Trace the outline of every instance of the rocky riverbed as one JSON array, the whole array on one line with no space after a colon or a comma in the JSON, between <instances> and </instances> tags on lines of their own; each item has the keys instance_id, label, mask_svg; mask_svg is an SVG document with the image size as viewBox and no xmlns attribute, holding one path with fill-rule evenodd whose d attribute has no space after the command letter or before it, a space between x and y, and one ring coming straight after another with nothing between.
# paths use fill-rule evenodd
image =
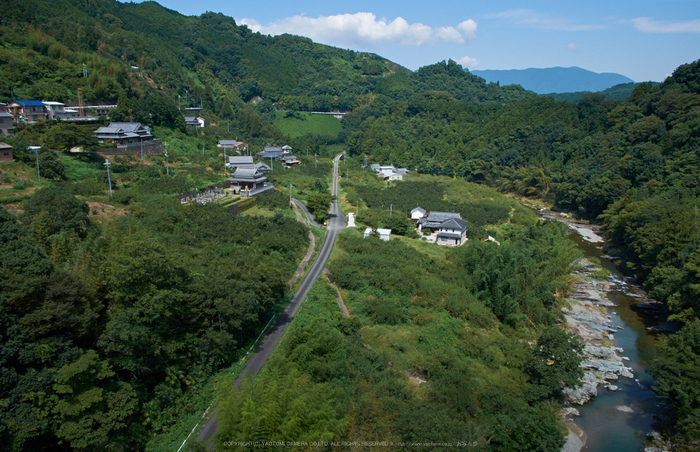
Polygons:
<instances>
[{"instance_id":1,"label":"rocky riverbed","mask_svg":"<svg viewBox=\"0 0 700 452\"><path fill-rule=\"evenodd\" d=\"M646 293L630 279L622 277L610 262L620 260L603 252L605 244L599 226L581 223L568 215L538 208L542 217L564 222L577 236L575 240L587 256L573 273L576 278L573 289L566 299L566 308L562 310L567 322L566 328L577 335L585 346L581 366L585 374L578 386L563 390L566 400L562 412L570 431L562 452L578 452L584 447L604 451L638 451L650 445L639 437L650 432L656 404L653 392L649 388L652 382L643 362L648 363L650 339L661 325L656 321L646 325L635 313L643 312L646 319L650 319L648 309L653 310L658 304L647 299Z\"/></svg>"},{"instance_id":2,"label":"rocky riverbed","mask_svg":"<svg viewBox=\"0 0 700 452\"><path fill-rule=\"evenodd\" d=\"M606 307L614 305L604 296L610 285L592 278L601 269L584 259L581 263L581 270L577 271L578 279L570 296L566 300L569 306L563 310L570 331L578 335L584 344L584 358L580 366L585 370L582 385L564 389L564 393L569 404L583 404L598 395L598 387L602 386L611 392L619 389L615 382L620 378L634 379L632 368L625 365L626 357L622 348L614 346L614 335L621 327L613 324L610 317L606 312Z\"/></svg>"}]
</instances>

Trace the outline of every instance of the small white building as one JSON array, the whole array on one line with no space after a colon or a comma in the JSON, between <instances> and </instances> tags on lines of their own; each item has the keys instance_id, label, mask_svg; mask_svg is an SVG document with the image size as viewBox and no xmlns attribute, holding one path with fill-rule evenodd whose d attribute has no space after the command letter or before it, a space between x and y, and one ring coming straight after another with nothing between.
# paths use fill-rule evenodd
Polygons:
<instances>
[{"instance_id":1,"label":"small white building","mask_svg":"<svg viewBox=\"0 0 700 452\"><path fill-rule=\"evenodd\" d=\"M380 239L384 241L389 241L391 237L391 229L389 229L377 228L376 231L379 236ZM364 234L364 238L368 238L375 231L371 228L369 227L365 229Z\"/></svg>"},{"instance_id":2,"label":"small white building","mask_svg":"<svg viewBox=\"0 0 700 452\"><path fill-rule=\"evenodd\" d=\"M426 213L426 210L418 206L418 207L415 208L411 210L411 220L415 223L420 219L424 217Z\"/></svg>"}]
</instances>

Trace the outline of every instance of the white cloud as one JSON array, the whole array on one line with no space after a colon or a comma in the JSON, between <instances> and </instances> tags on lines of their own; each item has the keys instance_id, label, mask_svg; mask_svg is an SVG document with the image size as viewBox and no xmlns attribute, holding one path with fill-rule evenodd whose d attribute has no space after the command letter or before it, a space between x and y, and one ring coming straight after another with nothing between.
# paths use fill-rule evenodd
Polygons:
<instances>
[{"instance_id":1,"label":"white cloud","mask_svg":"<svg viewBox=\"0 0 700 452\"><path fill-rule=\"evenodd\" d=\"M476 68L481 62L478 59L469 57L470 56L465 56L457 60L457 63L468 69L472 70Z\"/></svg>"},{"instance_id":2,"label":"white cloud","mask_svg":"<svg viewBox=\"0 0 700 452\"><path fill-rule=\"evenodd\" d=\"M450 26L435 28L419 23L409 24L405 19L398 17L389 23L385 18L379 19L373 14L365 11L353 14L345 14L312 18L301 15L286 18L266 25L262 25L254 19L246 18L236 22L247 25L253 31L271 35L277 35L287 33L309 37L317 42L333 45L360 46L376 46L382 43L392 43L404 46L419 46L429 44L434 44L440 41L462 44L475 38L477 23L470 19L464 21L455 27Z\"/></svg>"},{"instance_id":3,"label":"white cloud","mask_svg":"<svg viewBox=\"0 0 700 452\"><path fill-rule=\"evenodd\" d=\"M651 18L645 17L631 19L637 29L643 32L650 33L700 33L700 20L684 21L679 22L657 21Z\"/></svg>"},{"instance_id":4,"label":"white cloud","mask_svg":"<svg viewBox=\"0 0 700 452\"><path fill-rule=\"evenodd\" d=\"M539 29L565 31L584 31L599 30L606 27L602 25L580 24L573 23L569 18L537 13L531 10L525 9L515 9L487 16L488 18L508 20L516 24L530 28Z\"/></svg>"},{"instance_id":5,"label":"white cloud","mask_svg":"<svg viewBox=\"0 0 700 452\"><path fill-rule=\"evenodd\" d=\"M467 40L473 40L476 36L477 24L473 19L469 19L460 23L457 28Z\"/></svg>"},{"instance_id":6,"label":"white cloud","mask_svg":"<svg viewBox=\"0 0 700 452\"><path fill-rule=\"evenodd\" d=\"M580 47L577 45L573 43L571 43L566 46L563 46L565 49L571 52L575 53L579 53L580 51Z\"/></svg>"}]
</instances>

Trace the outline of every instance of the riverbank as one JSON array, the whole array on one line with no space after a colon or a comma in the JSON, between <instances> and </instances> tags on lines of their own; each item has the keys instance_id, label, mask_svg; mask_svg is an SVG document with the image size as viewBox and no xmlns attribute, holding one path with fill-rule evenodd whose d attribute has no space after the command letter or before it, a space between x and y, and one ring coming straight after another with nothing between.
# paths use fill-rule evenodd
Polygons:
<instances>
[{"instance_id":1,"label":"riverbank","mask_svg":"<svg viewBox=\"0 0 700 452\"><path fill-rule=\"evenodd\" d=\"M649 301L644 291L630 279L623 277L603 250L604 242L599 226L580 222L567 214L554 212L545 208L537 208L541 217L563 222L572 230L572 238L586 254L573 274L575 278L572 291L565 300L566 304L562 311L567 322L567 329L578 336L585 346L581 366L585 372L580 386L564 389L566 400L562 413L570 430L563 452L577 452L584 448L601 451L638 451L649 445L644 436L652 430L654 415L658 410L658 402L651 388L654 379L647 372L655 351L657 319L640 317L634 306L654 303Z\"/></svg>"}]
</instances>

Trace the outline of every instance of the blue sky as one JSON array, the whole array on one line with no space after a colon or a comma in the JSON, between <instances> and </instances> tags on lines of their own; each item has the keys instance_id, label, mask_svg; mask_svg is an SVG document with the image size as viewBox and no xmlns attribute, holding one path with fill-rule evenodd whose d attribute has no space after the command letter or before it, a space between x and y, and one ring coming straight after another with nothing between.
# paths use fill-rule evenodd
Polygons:
<instances>
[{"instance_id":1,"label":"blue sky","mask_svg":"<svg viewBox=\"0 0 700 452\"><path fill-rule=\"evenodd\" d=\"M592 0L576 2L536 0L529 2L501 1L388 0L380 1L295 1L266 0L250 1L212 0L201 2L186 0L159 0L161 5L188 15L199 15L207 11L220 12L264 34L290 33L309 37L318 42L344 48L375 53L413 70L442 60L453 59L471 70L540 68L559 66L577 66L596 72L616 72L638 81L662 81L678 66L700 58L700 0Z\"/></svg>"}]
</instances>

